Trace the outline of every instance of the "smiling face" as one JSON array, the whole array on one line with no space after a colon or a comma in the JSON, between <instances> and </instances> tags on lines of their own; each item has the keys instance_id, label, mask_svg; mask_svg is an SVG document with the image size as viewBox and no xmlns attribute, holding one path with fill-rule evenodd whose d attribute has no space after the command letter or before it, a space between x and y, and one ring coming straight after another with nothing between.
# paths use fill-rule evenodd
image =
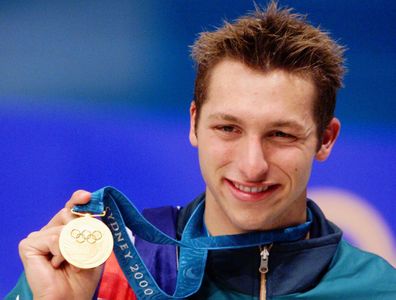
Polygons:
<instances>
[{"instance_id":1,"label":"smiling face","mask_svg":"<svg viewBox=\"0 0 396 300\"><path fill-rule=\"evenodd\" d=\"M316 96L314 83L309 79L280 70L275 70L265 73L252 69L237 61L224 59L214 67L211 74L206 102L202 106L198 124L196 124L196 108L193 102L190 109L191 119L190 142L198 148L201 171L206 184L205 222L209 232L213 235L241 233L254 230L266 230L303 223L306 219L306 188L310 176L313 159L323 160L327 158L338 134L339 124L338 119L333 119L327 128L320 149L316 152L318 143L313 115L313 102Z\"/></svg>"}]
</instances>

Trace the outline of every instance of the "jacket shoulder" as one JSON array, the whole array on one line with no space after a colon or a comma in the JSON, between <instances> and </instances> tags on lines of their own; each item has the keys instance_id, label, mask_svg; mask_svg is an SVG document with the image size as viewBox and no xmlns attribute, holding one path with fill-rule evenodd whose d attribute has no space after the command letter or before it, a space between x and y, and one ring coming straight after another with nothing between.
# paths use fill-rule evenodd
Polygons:
<instances>
[{"instance_id":1,"label":"jacket shoulder","mask_svg":"<svg viewBox=\"0 0 396 300\"><path fill-rule=\"evenodd\" d=\"M273 299L336 299L372 299L391 300L396 299L396 269L389 264L386 260L372 253L367 252L357 248L342 240L339 244L337 250L329 267L322 279L317 286L306 292L293 294L274 298Z\"/></svg>"}]
</instances>

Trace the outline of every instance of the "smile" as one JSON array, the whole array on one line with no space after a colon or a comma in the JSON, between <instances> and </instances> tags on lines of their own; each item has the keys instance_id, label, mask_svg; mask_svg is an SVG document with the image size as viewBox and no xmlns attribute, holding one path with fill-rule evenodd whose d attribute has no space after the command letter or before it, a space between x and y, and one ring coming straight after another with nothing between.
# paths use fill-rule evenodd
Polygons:
<instances>
[{"instance_id":1,"label":"smile","mask_svg":"<svg viewBox=\"0 0 396 300\"><path fill-rule=\"evenodd\" d=\"M241 184L233 182L231 183L239 190L248 193L260 193L266 191L268 188L268 186L245 186Z\"/></svg>"},{"instance_id":2,"label":"smile","mask_svg":"<svg viewBox=\"0 0 396 300\"><path fill-rule=\"evenodd\" d=\"M225 179L226 185L228 186L231 193L237 200L245 202L258 202L267 199L273 195L275 191L279 189L280 185L278 184L262 184L264 183L258 184L252 184L250 183L244 184L227 179Z\"/></svg>"}]
</instances>

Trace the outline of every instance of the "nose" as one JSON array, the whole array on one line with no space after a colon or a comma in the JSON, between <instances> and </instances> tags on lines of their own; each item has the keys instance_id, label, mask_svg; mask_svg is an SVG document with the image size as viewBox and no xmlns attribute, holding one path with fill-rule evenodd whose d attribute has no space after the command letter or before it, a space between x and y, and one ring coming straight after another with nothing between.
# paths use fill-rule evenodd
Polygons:
<instances>
[{"instance_id":1,"label":"nose","mask_svg":"<svg viewBox=\"0 0 396 300\"><path fill-rule=\"evenodd\" d=\"M246 137L245 141L243 141L243 145L237 145L241 147L240 148L238 160L239 169L242 175L246 181L264 181L268 171L268 163L263 142L260 137Z\"/></svg>"}]
</instances>

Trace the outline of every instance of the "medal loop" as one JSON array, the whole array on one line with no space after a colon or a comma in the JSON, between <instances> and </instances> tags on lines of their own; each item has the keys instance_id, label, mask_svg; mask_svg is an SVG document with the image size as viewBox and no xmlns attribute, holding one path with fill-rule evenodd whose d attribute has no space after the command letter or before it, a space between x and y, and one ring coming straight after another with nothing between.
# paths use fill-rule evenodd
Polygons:
<instances>
[{"instance_id":1,"label":"medal loop","mask_svg":"<svg viewBox=\"0 0 396 300\"><path fill-rule=\"evenodd\" d=\"M94 213L84 212L76 211L75 208L72 208L71 211L72 214L82 217L104 217L106 215L106 211L101 212L103 213L99 213L93 214Z\"/></svg>"}]
</instances>

